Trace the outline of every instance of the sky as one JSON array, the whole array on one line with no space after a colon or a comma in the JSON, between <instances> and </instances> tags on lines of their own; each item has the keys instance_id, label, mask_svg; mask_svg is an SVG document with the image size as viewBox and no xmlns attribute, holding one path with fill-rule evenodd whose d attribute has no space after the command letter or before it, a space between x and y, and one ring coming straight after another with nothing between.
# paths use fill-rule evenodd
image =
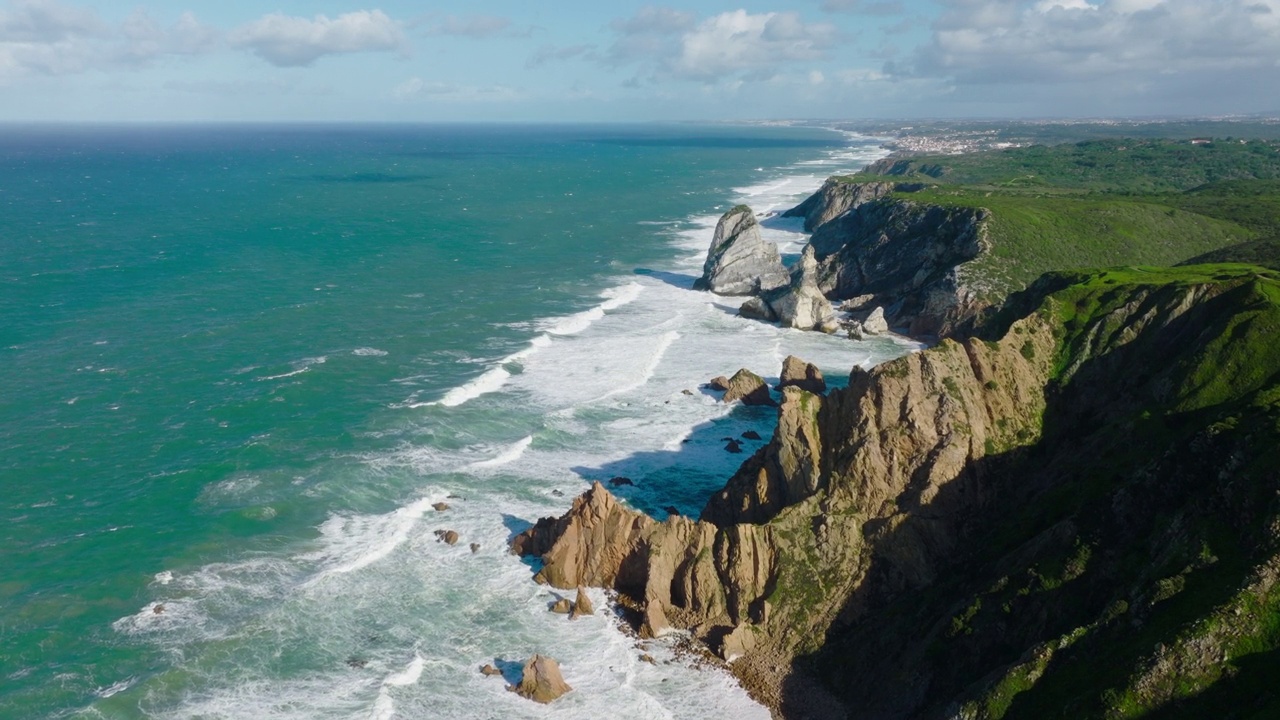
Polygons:
<instances>
[{"instance_id":1,"label":"sky","mask_svg":"<svg viewBox=\"0 0 1280 720\"><path fill-rule=\"evenodd\" d=\"M1000 118L1202 116L1280 112L1280 0L772 0L756 1L675 0L670 4L582 2L347 0L252 2L241 0L139 0L128 2L65 0L0 0L0 121L622 121L874 118Z\"/></svg>"}]
</instances>

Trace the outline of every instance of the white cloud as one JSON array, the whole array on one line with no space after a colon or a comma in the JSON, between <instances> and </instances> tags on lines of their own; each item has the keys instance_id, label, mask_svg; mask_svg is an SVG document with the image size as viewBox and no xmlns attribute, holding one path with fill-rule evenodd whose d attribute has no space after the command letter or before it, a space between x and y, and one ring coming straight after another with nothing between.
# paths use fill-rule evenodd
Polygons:
<instances>
[{"instance_id":1,"label":"white cloud","mask_svg":"<svg viewBox=\"0 0 1280 720\"><path fill-rule=\"evenodd\" d=\"M398 50L405 48L405 39L399 24L380 10L362 10L340 15L333 19L321 14L310 20L278 13L270 14L235 30L227 37L233 45L246 48L272 64L285 67L309 65L323 55Z\"/></svg>"},{"instance_id":2,"label":"white cloud","mask_svg":"<svg viewBox=\"0 0 1280 720\"><path fill-rule=\"evenodd\" d=\"M704 21L681 38L680 54L670 67L677 75L706 81L714 80L743 71L768 71L785 62L814 60L823 57L825 49L833 43L836 33L834 26L825 23L805 24L796 13L749 14L744 9L720 14Z\"/></svg>"},{"instance_id":3,"label":"white cloud","mask_svg":"<svg viewBox=\"0 0 1280 720\"><path fill-rule=\"evenodd\" d=\"M53 0L21 0L0 13L0 79L33 74L62 75L127 66L144 66L163 56L199 54L213 49L221 41L219 32L203 24L190 13L184 13L175 24L165 27L142 9L135 10L122 24L113 25L104 21L93 10L69 5Z\"/></svg>"},{"instance_id":4,"label":"white cloud","mask_svg":"<svg viewBox=\"0 0 1280 720\"><path fill-rule=\"evenodd\" d=\"M1145 74L1216 71L1253 71L1273 65L1280 56L1280 0L1041 0L1035 3L1006 0L949 0L949 9L935 24L932 41L918 53L914 71L923 75L948 76L963 84L1004 83L1011 81L1044 82L1100 81L1113 76L1132 78Z\"/></svg>"},{"instance_id":5,"label":"white cloud","mask_svg":"<svg viewBox=\"0 0 1280 720\"><path fill-rule=\"evenodd\" d=\"M837 37L836 27L828 23L805 23L798 14L789 12L752 14L742 10L721 13L698 22L692 14L666 8L646 7L632 18L616 20L610 26L619 36L604 57L607 63L618 66L635 63L649 67L652 75L713 83L717 82L736 83L744 79L762 79L774 75L780 67L789 63L822 59Z\"/></svg>"}]
</instances>

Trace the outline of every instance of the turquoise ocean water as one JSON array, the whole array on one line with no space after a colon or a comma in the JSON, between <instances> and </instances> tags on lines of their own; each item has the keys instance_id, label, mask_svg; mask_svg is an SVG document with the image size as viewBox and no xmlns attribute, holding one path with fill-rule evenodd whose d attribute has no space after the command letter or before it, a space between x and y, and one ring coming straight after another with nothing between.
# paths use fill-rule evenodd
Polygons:
<instances>
[{"instance_id":1,"label":"turquoise ocean water","mask_svg":"<svg viewBox=\"0 0 1280 720\"><path fill-rule=\"evenodd\" d=\"M0 127L0 718L767 717L724 672L693 669L660 641L646 647L663 662L651 666L606 612L572 622L545 610L556 594L531 582L531 567L506 553L506 540L541 515L560 514L589 481L625 474L636 482L619 494L660 518L668 504L692 515L743 457L725 454L721 437L772 428L769 411L725 408L697 389L707 378L746 366L772 376L790 351L818 362L833 378L908 350L906 343L853 341L774 328L734 317L737 302L690 290L719 212L742 200L761 212L789 208L834 172L856 169L881 153L874 140L814 129L700 126ZM547 709L516 697L475 669L489 661L508 669L535 651L558 657L575 692ZM805 240L794 223L769 222L769 234L793 254ZM457 547L435 542L441 528L460 532Z\"/></svg>"}]
</instances>

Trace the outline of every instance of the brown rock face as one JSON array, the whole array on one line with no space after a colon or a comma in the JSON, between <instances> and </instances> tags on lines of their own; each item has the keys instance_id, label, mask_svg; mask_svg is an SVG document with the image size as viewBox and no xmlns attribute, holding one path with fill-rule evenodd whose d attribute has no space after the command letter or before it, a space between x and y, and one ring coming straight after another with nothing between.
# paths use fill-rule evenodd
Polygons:
<instances>
[{"instance_id":1,"label":"brown rock face","mask_svg":"<svg viewBox=\"0 0 1280 720\"><path fill-rule=\"evenodd\" d=\"M443 542L451 546L456 544L459 540L459 536L457 532L452 530L436 530L435 535L438 542Z\"/></svg>"},{"instance_id":2,"label":"brown rock face","mask_svg":"<svg viewBox=\"0 0 1280 720\"><path fill-rule=\"evenodd\" d=\"M446 511L450 509L450 505L444 502L437 502L432 505L433 509L438 512Z\"/></svg>"},{"instance_id":3,"label":"brown rock face","mask_svg":"<svg viewBox=\"0 0 1280 720\"><path fill-rule=\"evenodd\" d=\"M814 365L806 362L795 356L788 356L783 363L778 390L790 386L794 386L811 393L822 394L826 392L826 384L821 370Z\"/></svg>"},{"instance_id":4,"label":"brown rock face","mask_svg":"<svg viewBox=\"0 0 1280 720\"><path fill-rule=\"evenodd\" d=\"M491 664L485 664L479 668L482 675L489 676L501 676L501 671Z\"/></svg>"},{"instance_id":5,"label":"brown rock face","mask_svg":"<svg viewBox=\"0 0 1280 720\"><path fill-rule=\"evenodd\" d=\"M536 654L524 665L522 678L515 690L521 696L543 704L550 703L573 689L563 679L558 663L552 658Z\"/></svg>"},{"instance_id":6,"label":"brown rock face","mask_svg":"<svg viewBox=\"0 0 1280 720\"><path fill-rule=\"evenodd\" d=\"M572 602L566 598L561 598L551 604L549 608L550 612L560 614L569 614L573 608Z\"/></svg>"},{"instance_id":7,"label":"brown rock face","mask_svg":"<svg viewBox=\"0 0 1280 720\"><path fill-rule=\"evenodd\" d=\"M586 615L593 615L595 611L594 606L586 592L584 587L579 585L573 607L571 617L575 618Z\"/></svg>"},{"instance_id":8,"label":"brown rock face","mask_svg":"<svg viewBox=\"0 0 1280 720\"><path fill-rule=\"evenodd\" d=\"M690 628L701 637L710 638L749 620L751 608L762 606L764 594L776 572L765 528L739 527L721 531L711 524L671 514L663 524L623 506L598 482L575 502L569 513L559 519L545 518L513 540L512 548L522 555L540 555L545 565L535 578L565 590L585 585L613 588L624 596L624 604L642 608L641 635L658 637L670 627Z\"/></svg>"},{"instance_id":9,"label":"brown rock face","mask_svg":"<svg viewBox=\"0 0 1280 720\"><path fill-rule=\"evenodd\" d=\"M718 376L712 379L708 383L708 387L714 390L723 391L727 391L729 388L729 379L723 376Z\"/></svg>"},{"instance_id":10,"label":"brown rock face","mask_svg":"<svg viewBox=\"0 0 1280 720\"><path fill-rule=\"evenodd\" d=\"M768 386L761 377L744 368L739 370L728 382L726 392L721 401L727 403L740 399L745 405L776 405L769 393Z\"/></svg>"}]
</instances>

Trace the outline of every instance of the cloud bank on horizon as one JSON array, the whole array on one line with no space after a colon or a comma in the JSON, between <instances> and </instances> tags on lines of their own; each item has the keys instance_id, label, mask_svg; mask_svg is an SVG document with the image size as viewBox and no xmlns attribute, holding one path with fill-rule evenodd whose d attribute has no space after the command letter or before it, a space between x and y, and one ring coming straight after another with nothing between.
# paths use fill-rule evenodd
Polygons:
<instances>
[{"instance_id":1,"label":"cloud bank on horizon","mask_svg":"<svg viewBox=\"0 0 1280 720\"><path fill-rule=\"evenodd\" d=\"M669 5L563 3L552 9L494 0L480 13L470 4L445 0L428 13L406 0L350 0L351 7L286 0L270 14L247 0L197 1L143 5L115 13L78 0L0 0L0 120L615 120L828 117L1213 115L1280 112L1280 0L820 0L724 5L698 0Z\"/></svg>"}]
</instances>

